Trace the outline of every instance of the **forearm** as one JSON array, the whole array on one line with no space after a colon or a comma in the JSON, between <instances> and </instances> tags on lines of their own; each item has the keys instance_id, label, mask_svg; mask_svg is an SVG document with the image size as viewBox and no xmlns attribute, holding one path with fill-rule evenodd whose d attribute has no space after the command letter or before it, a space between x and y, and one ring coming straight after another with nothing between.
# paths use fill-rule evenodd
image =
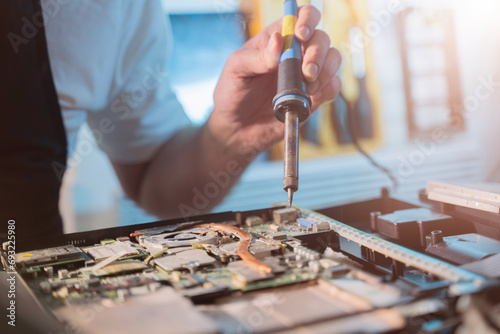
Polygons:
<instances>
[{"instance_id":1,"label":"forearm","mask_svg":"<svg viewBox=\"0 0 500 334\"><path fill-rule=\"evenodd\" d=\"M144 169L138 188L136 202L149 212L163 218L187 216L208 212L220 202L236 183L244 170L255 156L237 144L230 145L218 141L212 132L211 126L207 123L201 128L194 127L182 130L166 143L162 147Z\"/></svg>"}]
</instances>

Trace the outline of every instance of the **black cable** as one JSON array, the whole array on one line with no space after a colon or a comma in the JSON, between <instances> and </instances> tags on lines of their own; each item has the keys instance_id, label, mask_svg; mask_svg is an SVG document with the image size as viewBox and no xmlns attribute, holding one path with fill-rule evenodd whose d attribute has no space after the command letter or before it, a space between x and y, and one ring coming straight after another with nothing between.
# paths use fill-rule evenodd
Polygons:
<instances>
[{"instance_id":1,"label":"black cable","mask_svg":"<svg viewBox=\"0 0 500 334\"><path fill-rule=\"evenodd\" d=\"M398 180L390 170L377 162L370 154L361 147L359 140L359 136L356 127L358 123L356 112L354 108L348 108L347 117L348 131L352 140L353 144L360 154L364 156L374 167L378 169L386 175L389 179L392 185L392 191L395 192L399 185ZM348 106L349 102L345 98L341 92L338 96L343 99Z\"/></svg>"}]
</instances>

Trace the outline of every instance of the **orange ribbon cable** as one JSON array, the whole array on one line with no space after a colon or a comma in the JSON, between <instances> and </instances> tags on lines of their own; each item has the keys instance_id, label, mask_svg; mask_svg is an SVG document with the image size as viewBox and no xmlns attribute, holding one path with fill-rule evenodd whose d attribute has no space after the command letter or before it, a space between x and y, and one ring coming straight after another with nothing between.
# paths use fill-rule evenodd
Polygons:
<instances>
[{"instance_id":1,"label":"orange ribbon cable","mask_svg":"<svg viewBox=\"0 0 500 334\"><path fill-rule=\"evenodd\" d=\"M248 232L237 227L228 225L215 223L207 224L196 225L195 227L206 227L214 229L216 231L228 231L236 234L240 239L240 244L237 249L236 253L245 263L261 272L270 273L272 272L272 268L267 265L253 256L248 250L250 243L252 240L252 235Z\"/></svg>"}]
</instances>

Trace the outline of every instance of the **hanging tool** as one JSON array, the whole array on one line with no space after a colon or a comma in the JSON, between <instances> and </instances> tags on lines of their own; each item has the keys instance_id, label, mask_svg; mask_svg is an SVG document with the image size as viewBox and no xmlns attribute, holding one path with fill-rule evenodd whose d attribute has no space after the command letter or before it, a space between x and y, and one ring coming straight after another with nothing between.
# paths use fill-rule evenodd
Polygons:
<instances>
[{"instance_id":1,"label":"hanging tool","mask_svg":"<svg viewBox=\"0 0 500 334\"><path fill-rule=\"evenodd\" d=\"M372 138L374 134L373 127L373 112L369 94L367 87L366 76L365 43L363 34L361 28L362 24L353 0L346 0L347 7L350 13L352 24L349 33L351 49L351 61L353 73L357 83L357 93L350 102L353 110L350 115L354 118L357 135L362 138Z\"/></svg>"},{"instance_id":2,"label":"hanging tool","mask_svg":"<svg viewBox=\"0 0 500 334\"><path fill-rule=\"evenodd\" d=\"M282 26L282 34L284 38L284 44L278 71L278 77L277 94L274 98L273 105L275 115L278 120L285 123L284 146L284 190L288 193L289 205L292 206L293 195L298 189L298 129L299 123L305 121L309 116L311 104L311 100L306 91L306 87L302 72L302 51L300 42L296 38L294 32L298 14L298 6L296 0L286 0L284 3L284 14Z\"/></svg>"},{"instance_id":3,"label":"hanging tool","mask_svg":"<svg viewBox=\"0 0 500 334\"><path fill-rule=\"evenodd\" d=\"M354 75L356 78L358 84L359 94L354 104L357 131L360 137L365 138L373 138L373 121L372 108L367 87L366 78L366 68L364 48L363 42L360 46L356 45L356 41L363 40L363 35L361 29L358 27L354 27L350 29L351 47L351 57Z\"/></svg>"},{"instance_id":4,"label":"hanging tool","mask_svg":"<svg viewBox=\"0 0 500 334\"><path fill-rule=\"evenodd\" d=\"M339 143L344 144L354 143L355 139L365 138L370 139L374 137L372 108L366 82L366 69L362 30L355 26L349 30L351 46L351 57L352 69L355 80L354 83L357 86L352 91L353 93L347 95L350 99L341 94L331 103L332 123L334 129ZM350 128L349 122L353 122L353 127ZM351 138L355 136L358 138Z\"/></svg>"}]
</instances>

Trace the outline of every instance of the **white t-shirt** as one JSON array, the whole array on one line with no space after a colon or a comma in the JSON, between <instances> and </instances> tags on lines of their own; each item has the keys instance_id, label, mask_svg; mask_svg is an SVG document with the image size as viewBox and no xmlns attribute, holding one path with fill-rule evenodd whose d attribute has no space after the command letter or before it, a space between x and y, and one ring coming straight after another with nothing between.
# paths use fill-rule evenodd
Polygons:
<instances>
[{"instance_id":1,"label":"white t-shirt","mask_svg":"<svg viewBox=\"0 0 500 334\"><path fill-rule=\"evenodd\" d=\"M167 70L170 36L170 28L160 2L155 0L42 0L50 64L67 134L70 155L74 149L78 132L83 123L87 121L94 134L99 147L114 161L122 163L140 163L146 161L154 155L157 149L179 129L191 124L169 85Z\"/></svg>"}]
</instances>

